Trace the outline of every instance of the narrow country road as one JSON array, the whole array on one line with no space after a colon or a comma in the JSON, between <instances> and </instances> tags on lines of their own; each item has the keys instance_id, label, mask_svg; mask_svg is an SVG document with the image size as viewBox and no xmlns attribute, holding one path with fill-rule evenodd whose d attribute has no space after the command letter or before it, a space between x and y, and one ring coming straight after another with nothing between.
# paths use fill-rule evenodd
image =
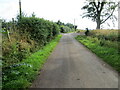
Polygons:
<instances>
[{"instance_id":1,"label":"narrow country road","mask_svg":"<svg viewBox=\"0 0 120 90\"><path fill-rule=\"evenodd\" d=\"M33 83L31 87L32 88L118 88L118 75L110 66L105 63L99 58L89 50L86 48L81 44L74 39L75 33L70 33L72 34L64 34L59 43L48 59L42 70L41 69L40 74Z\"/></svg>"}]
</instances>

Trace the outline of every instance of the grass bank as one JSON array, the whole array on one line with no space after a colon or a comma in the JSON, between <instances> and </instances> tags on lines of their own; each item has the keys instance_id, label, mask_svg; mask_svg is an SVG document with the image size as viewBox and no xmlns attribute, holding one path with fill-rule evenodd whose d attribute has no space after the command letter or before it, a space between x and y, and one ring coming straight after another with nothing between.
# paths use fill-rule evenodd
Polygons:
<instances>
[{"instance_id":1,"label":"grass bank","mask_svg":"<svg viewBox=\"0 0 120 90\"><path fill-rule=\"evenodd\" d=\"M7 89L11 88L16 88L16 90L19 88L24 88L24 89L29 87L30 86L32 82L38 74L40 69L41 69L43 65L46 61L46 60L55 47L59 41L61 37L61 35L58 35L57 37L45 46L43 47L44 48L35 53L30 56L24 60L22 60L22 62L16 64L6 68L4 68L3 79L3 89L9 90Z\"/></svg>"},{"instance_id":2,"label":"grass bank","mask_svg":"<svg viewBox=\"0 0 120 90\"><path fill-rule=\"evenodd\" d=\"M119 57L120 51L119 53L118 48L114 47L113 46L109 44L105 44L105 42L108 42L106 41L102 42L104 41L101 39L100 40L97 38L90 37L84 36L78 36L74 38L76 38L76 40L77 40L87 47L88 48L98 56L101 58L115 69L119 72L120 72L120 55Z\"/></svg>"}]
</instances>

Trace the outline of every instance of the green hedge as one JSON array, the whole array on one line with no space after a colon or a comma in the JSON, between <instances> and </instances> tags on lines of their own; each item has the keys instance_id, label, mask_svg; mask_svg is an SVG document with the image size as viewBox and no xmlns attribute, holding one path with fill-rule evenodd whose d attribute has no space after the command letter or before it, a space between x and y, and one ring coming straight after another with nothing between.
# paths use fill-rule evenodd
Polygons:
<instances>
[{"instance_id":1,"label":"green hedge","mask_svg":"<svg viewBox=\"0 0 120 90\"><path fill-rule=\"evenodd\" d=\"M19 22L18 20L18 25L21 30L22 34L24 32L29 32L31 37L32 38L38 42L39 42L44 45L45 44L51 40L54 36L58 35L60 30L58 25L56 23L46 20L40 18L32 17L22 17L22 18Z\"/></svg>"},{"instance_id":2,"label":"green hedge","mask_svg":"<svg viewBox=\"0 0 120 90\"><path fill-rule=\"evenodd\" d=\"M33 54L31 55L27 58L21 62L10 66L11 67L3 68L3 71L5 71L1 73L3 74L2 81L2 85L4 90L17 90L21 88L24 90L26 90L25 88L29 87L30 86L32 82L36 77L43 65L46 61L46 60L57 44L62 36L61 35L57 35L59 36L56 36L54 40L50 41L50 43L46 44L47 45L42 48L44 49L41 49Z\"/></svg>"},{"instance_id":3,"label":"green hedge","mask_svg":"<svg viewBox=\"0 0 120 90\"><path fill-rule=\"evenodd\" d=\"M51 21L50 21L35 17L22 17L22 19L17 21L16 22L15 29L12 29L12 25L11 28L9 31L10 33L10 42L7 36L7 34L3 34L3 39L2 43L3 57L2 56L3 63L3 67L9 66L16 63L20 62L32 53L33 53L40 49L50 41L55 38L55 36L59 34L60 29L58 25L55 23ZM8 23L6 22L5 24L5 21L2 27L6 29L7 31L7 27L6 27Z\"/></svg>"}]
</instances>

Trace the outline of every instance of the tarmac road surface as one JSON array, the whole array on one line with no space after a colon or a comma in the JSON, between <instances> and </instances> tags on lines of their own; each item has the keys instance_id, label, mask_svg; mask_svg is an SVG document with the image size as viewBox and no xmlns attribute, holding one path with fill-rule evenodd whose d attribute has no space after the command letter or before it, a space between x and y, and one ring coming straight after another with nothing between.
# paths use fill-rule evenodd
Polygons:
<instances>
[{"instance_id":1,"label":"tarmac road surface","mask_svg":"<svg viewBox=\"0 0 120 90\"><path fill-rule=\"evenodd\" d=\"M74 39L74 36L78 35L74 33L70 33L72 34L64 34L59 43L52 53L49 57L43 68L40 72L40 74L33 83L31 87L32 88L118 88L118 73L115 71L108 65L93 53L81 44Z\"/></svg>"}]
</instances>

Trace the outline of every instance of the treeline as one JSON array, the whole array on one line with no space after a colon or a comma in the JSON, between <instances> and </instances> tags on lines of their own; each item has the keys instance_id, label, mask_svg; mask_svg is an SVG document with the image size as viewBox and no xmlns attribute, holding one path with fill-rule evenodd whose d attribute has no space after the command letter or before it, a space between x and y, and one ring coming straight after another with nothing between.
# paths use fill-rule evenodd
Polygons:
<instances>
[{"instance_id":1,"label":"treeline","mask_svg":"<svg viewBox=\"0 0 120 90\"><path fill-rule=\"evenodd\" d=\"M60 32L63 33L71 32L76 31L77 27L77 26L70 23L64 24L66 23L62 23L59 19L58 22L55 22L59 25L60 29Z\"/></svg>"}]
</instances>

